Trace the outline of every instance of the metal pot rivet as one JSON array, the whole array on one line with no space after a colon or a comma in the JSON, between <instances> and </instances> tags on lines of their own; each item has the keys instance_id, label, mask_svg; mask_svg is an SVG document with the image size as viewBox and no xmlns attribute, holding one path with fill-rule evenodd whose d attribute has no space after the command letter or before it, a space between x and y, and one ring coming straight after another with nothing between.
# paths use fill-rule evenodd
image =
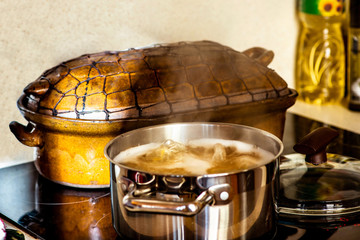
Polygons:
<instances>
[{"instance_id":1,"label":"metal pot rivet","mask_svg":"<svg viewBox=\"0 0 360 240\"><path fill-rule=\"evenodd\" d=\"M220 199L224 201L228 200L229 198L229 193L225 191L223 192L221 192L220 195Z\"/></svg>"}]
</instances>

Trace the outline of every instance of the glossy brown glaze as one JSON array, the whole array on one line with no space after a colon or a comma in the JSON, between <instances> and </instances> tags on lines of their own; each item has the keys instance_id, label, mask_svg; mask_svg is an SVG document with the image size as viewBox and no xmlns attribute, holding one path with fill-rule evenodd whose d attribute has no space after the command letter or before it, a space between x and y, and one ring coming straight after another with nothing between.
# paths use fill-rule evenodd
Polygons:
<instances>
[{"instance_id":1,"label":"glossy brown glaze","mask_svg":"<svg viewBox=\"0 0 360 240\"><path fill-rule=\"evenodd\" d=\"M36 167L43 176L55 182L76 187L97 188L109 186L109 163L103 153L106 143L123 132L142 127L171 122L224 122L248 125L265 130L281 138L283 134L286 110L295 103L297 92L288 88L286 82L273 70L267 67L273 58L273 52L257 47L240 52L214 42L201 41L156 45L148 47L123 51L89 54L67 61L46 71L35 81L26 86L23 94L18 101L18 107L29 124L24 126L16 122L9 123L11 130L20 142L31 147L36 147Z\"/></svg>"},{"instance_id":2,"label":"glossy brown glaze","mask_svg":"<svg viewBox=\"0 0 360 240\"><path fill-rule=\"evenodd\" d=\"M145 48L114 52L104 52L85 55L65 62L47 71L24 89L25 96L24 101L25 107L37 113L76 119L93 119L100 120L144 118L180 113L276 98L291 94L285 81L272 70L266 67L271 61L274 53L258 47L249 49L243 52L238 52L228 47L208 41L184 42L172 44L157 45Z\"/></svg>"}]
</instances>

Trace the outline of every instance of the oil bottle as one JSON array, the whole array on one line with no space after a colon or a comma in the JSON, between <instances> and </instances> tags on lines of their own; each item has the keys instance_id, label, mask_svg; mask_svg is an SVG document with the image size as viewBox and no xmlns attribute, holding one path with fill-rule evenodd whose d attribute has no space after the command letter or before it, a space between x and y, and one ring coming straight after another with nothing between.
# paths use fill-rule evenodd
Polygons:
<instances>
[{"instance_id":1,"label":"oil bottle","mask_svg":"<svg viewBox=\"0 0 360 240\"><path fill-rule=\"evenodd\" d=\"M344 43L342 35L343 10L344 6L343 0L298 0L298 15L300 23L300 28L296 60L295 75L295 81L296 89L299 94L299 99L308 103L319 104L332 104L340 102L343 99L345 90L345 56Z\"/></svg>"},{"instance_id":2,"label":"oil bottle","mask_svg":"<svg viewBox=\"0 0 360 240\"><path fill-rule=\"evenodd\" d=\"M348 17L349 21L348 30L348 49L347 53L348 59L348 71L347 80L348 78L347 87L347 91L349 104L348 106L350 110L355 110L360 111L360 0L350 0L348 11L349 15Z\"/></svg>"}]
</instances>

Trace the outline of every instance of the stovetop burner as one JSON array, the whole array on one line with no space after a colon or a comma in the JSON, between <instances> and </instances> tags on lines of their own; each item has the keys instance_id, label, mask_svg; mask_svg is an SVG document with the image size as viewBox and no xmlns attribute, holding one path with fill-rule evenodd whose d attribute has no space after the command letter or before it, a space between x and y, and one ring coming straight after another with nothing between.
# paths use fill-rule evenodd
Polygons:
<instances>
[{"instance_id":1,"label":"stovetop burner","mask_svg":"<svg viewBox=\"0 0 360 240\"><path fill-rule=\"evenodd\" d=\"M36 238L43 239L119 239L112 225L110 189L78 189L55 184L40 176L35 169L33 162L0 169L0 218L5 218L29 233ZM296 224L280 218L275 239L283 240L288 239L359 239L360 233L360 220L351 222L345 217L335 224L303 224L300 218ZM325 124L288 113L283 141L284 145L284 155L293 153L292 146L302 137L314 129ZM329 146L329 152L349 156L360 159L360 135L339 129L340 137Z\"/></svg>"}]
</instances>

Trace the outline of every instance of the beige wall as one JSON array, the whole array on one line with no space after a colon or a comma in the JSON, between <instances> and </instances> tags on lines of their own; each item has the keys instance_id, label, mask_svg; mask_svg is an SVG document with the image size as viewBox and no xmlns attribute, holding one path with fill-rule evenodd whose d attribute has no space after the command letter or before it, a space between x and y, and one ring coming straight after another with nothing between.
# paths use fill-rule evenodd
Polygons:
<instances>
[{"instance_id":1,"label":"beige wall","mask_svg":"<svg viewBox=\"0 0 360 240\"><path fill-rule=\"evenodd\" d=\"M289 85L293 87L293 64L297 27L295 16L295 0L156 0L104 0L100 1L90 0L30 0L0 0L0 7L0 75L2 98L0 102L0 108L2 112L0 120L0 129L2 142L0 146L0 166L8 162L27 160L32 159L32 149L19 143L8 129L9 122L13 120L26 124L16 106L17 99L26 85L37 78L45 70L71 58L84 54L108 50L120 50L147 45L154 43L171 42L186 40L213 40L229 46L237 50L244 50L249 47L260 46L273 50L275 54L275 58L269 66L275 70L287 81Z\"/></svg>"}]
</instances>

